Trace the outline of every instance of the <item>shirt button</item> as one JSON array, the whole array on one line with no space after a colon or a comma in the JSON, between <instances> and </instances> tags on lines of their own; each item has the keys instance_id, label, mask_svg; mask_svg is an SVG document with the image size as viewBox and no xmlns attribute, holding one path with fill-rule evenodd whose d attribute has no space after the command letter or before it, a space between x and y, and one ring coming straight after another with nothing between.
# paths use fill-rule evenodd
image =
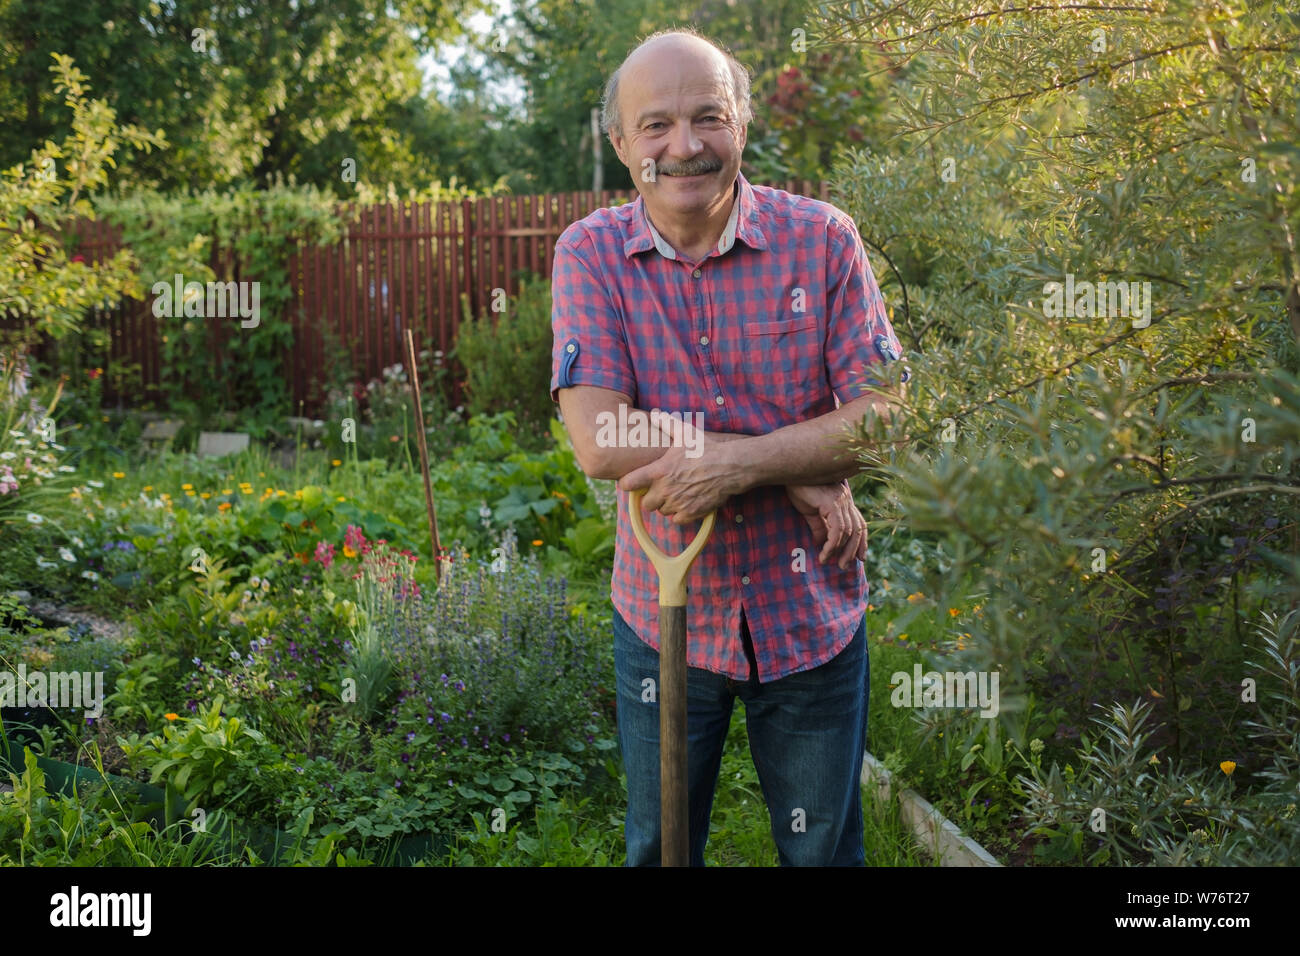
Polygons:
<instances>
[{"instance_id":1,"label":"shirt button","mask_svg":"<svg viewBox=\"0 0 1300 956\"><path fill-rule=\"evenodd\" d=\"M566 351L570 353L574 352L576 347L573 343L566 346Z\"/></svg>"},{"instance_id":2,"label":"shirt button","mask_svg":"<svg viewBox=\"0 0 1300 956\"><path fill-rule=\"evenodd\" d=\"M742 523L744 519L742 514L737 514L735 517L735 523Z\"/></svg>"},{"instance_id":3,"label":"shirt button","mask_svg":"<svg viewBox=\"0 0 1300 956\"><path fill-rule=\"evenodd\" d=\"M719 395L715 397L715 403L720 406L724 404L724 400L723 396Z\"/></svg>"},{"instance_id":4,"label":"shirt button","mask_svg":"<svg viewBox=\"0 0 1300 956\"><path fill-rule=\"evenodd\" d=\"M750 579L748 575L742 577L742 584L747 585L750 583Z\"/></svg>"},{"instance_id":5,"label":"shirt button","mask_svg":"<svg viewBox=\"0 0 1300 956\"><path fill-rule=\"evenodd\" d=\"M709 339L707 335L700 337L699 342L701 346L707 346L709 342Z\"/></svg>"},{"instance_id":6,"label":"shirt button","mask_svg":"<svg viewBox=\"0 0 1300 956\"><path fill-rule=\"evenodd\" d=\"M702 274L701 270L695 269L693 272L693 278L700 278Z\"/></svg>"}]
</instances>

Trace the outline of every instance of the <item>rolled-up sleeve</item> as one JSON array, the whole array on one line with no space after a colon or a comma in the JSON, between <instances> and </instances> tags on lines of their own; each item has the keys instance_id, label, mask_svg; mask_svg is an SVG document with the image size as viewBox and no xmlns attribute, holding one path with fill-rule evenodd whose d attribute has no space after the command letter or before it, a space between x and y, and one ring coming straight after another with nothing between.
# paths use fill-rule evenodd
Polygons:
<instances>
[{"instance_id":1,"label":"rolled-up sleeve","mask_svg":"<svg viewBox=\"0 0 1300 956\"><path fill-rule=\"evenodd\" d=\"M847 217L834 217L828 227L827 256L828 321L825 353L828 381L841 403L846 403L867 393L881 382L871 374L871 366L903 359L903 350L889 320L883 298L867 258L863 244L855 226ZM911 374L905 369L901 380L907 381Z\"/></svg>"},{"instance_id":2,"label":"rolled-up sleeve","mask_svg":"<svg viewBox=\"0 0 1300 956\"><path fill-rule=\"evenodd\" d=\"M575 224L562 234L556 245L552 275L553 364L550 393L554 402L559 389L579 385L602 387L635 397L636 385L621 316L601 276L595 252L582 230Z\"/></svg>"}]
</instances>

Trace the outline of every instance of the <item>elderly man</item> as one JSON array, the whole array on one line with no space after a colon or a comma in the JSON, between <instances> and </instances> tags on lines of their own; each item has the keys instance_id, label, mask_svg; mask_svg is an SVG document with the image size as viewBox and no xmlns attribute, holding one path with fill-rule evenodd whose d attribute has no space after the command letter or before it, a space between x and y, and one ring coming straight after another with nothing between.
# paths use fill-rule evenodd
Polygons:
<instances>
[{"instance_id":1,"label":"elderly man","mask_svg":"<svg viewBox=\"0 0 1300 956\"><path fill-rule=\"evenodd\" d=\"M598 210L565 230L556 247L553 275L554 370L551 385L581 468L593 478L618 479L618 531L612 584L619 736L629 789L625 830L628 865L657 865L660 845L658 706L650 681L659 675L656 573L628 528L629 491L642 488L647 529L669 554L681 550L693 535L692 523L716 509L717 527L691 570L687 700L690 860L702 866L720 760L735 697L744 703L750 748L769 809L779 858L784 865L863 865L860 768L865 744L868 676L865 631L867 533L845 479L859 469L840 441L847 425L889 411L863 367L900 358L901 352L852 219L832 205L749 183L739 172L750 112L748 73L731 55L693 31L664 31L645 39L613 74L605 91L604 128L641 194L633 204ZM655 415L663 435L646 434L651 410L675 416ZM641 428L610 428L641 417ZM704 421L702 435L681 424Z\"/></svg>"}]
</instances>

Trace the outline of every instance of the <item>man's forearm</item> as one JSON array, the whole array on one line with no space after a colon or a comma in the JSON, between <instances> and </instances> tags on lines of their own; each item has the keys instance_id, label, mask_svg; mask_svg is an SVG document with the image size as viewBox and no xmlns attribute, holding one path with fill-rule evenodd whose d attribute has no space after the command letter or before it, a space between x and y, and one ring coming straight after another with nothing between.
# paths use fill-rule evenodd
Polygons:
<instances>
[{"instance_id":1,"label":"man's forearm","mask_svg":"<svg viewBox=\"0 0 1300 956\"><path fill-rule=\"evenodd\" d=\"M656 461L667 452L668 447L620 447L606 449L602 463L603 469L601 475L590 475L594 478L617 480L638 468ZM739 434L704 431L706 441L726 443L751 437Z\"/></svg>"},{"instance_id":2,"label":"man's forearm","mask_svg":"<svg viewBox=\"0 0 1300 956\"><path fill-rule=\"evenodd\" d=\"M876 396L863 396L817 418L784 427L760 436L744 436L721 449L726 468L735 474L739 493L765 485L808 485L836 483L857 473L862 468L846 443L850 428L867 415L888 417L889 404Z\"/></svg>"}]
</instances>

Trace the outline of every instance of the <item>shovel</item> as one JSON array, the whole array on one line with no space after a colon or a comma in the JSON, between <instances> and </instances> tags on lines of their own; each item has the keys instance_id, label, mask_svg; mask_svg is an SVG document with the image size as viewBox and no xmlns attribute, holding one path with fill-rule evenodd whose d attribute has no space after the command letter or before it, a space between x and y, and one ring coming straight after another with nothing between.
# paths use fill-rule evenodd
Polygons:
<instances>
[{"instance_id":1,"label":"shovel","mask_svg":"<svg viewBox=\"0 0 1300 956\"><path fill-rule=\"evenodd\" d=\"M630 492L629 507L632 527L637 540L656 570L659 582L660 632L658 696L660 717L661 837L661 866L687 866L689 852L686 708L687 698L686 608L687 598L686 579L691 565L705 544L714 526L715 513L711 512L705 517L693 541L678 555L670 557L657 546L645 529L641 508L644 489Z\"/></svg>"}]
</instances>

